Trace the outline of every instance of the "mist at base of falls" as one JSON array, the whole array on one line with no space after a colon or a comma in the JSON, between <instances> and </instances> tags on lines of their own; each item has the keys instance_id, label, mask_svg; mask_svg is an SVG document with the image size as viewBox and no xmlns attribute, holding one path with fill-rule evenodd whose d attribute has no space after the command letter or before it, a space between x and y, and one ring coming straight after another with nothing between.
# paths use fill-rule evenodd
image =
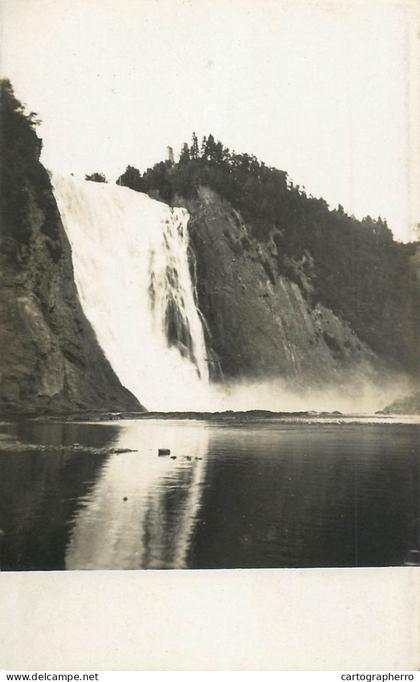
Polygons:
<instances>
[{"instance_id":1,"label":"mist at base of falls","mask_svg":"<svg viewBox=\"0 0 420 682\"><path fill-rule=\"evenodd\" d=\"M120 381L149 411L213 411L262 409L276 411L315 411L370 412L378 410L405 392L407 386L401 381L378 385L367 380L362 373L350 375L337 386L297 391L292 382L275 379L210 385L205 339L202 320L196 304L196 295L189 262L188 212L181 208L172 208L145 195L120 186L53 176L54 192L65 230L71 245L75 280L83 311L94 329L99 343Z\"/></svg>"},{"instance_id":2,"label":"mist at base of falls","mask_svg":"<svg viewBox=\"0 0 420 682\"><path fill-rule=\"evenodd\" d=\"M315 387L299 388L293 386L293 382L278 378L262 380L233 382L222 385L210 385L207 400L208 408L203 408L203 411L227 411L267 410L275 412L303 412L307 411L324 412L338 411L344 414L373 414L394 401L407 395L410 389L410 384L406 376L398 374L392 377L366 377L356 371L352 371L344 375L339 383Z\"/></svg>"}]
</instances>

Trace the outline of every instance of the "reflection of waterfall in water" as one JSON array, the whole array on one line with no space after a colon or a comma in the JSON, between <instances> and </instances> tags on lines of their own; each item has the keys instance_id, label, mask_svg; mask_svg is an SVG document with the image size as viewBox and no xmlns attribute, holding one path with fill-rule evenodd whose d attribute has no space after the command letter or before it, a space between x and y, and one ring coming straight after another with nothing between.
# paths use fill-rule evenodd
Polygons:
<instances>
[{"instance_id":1,"label":"reflection of waterfall in water","mask_svg":"<svg viewBox=\"0 0 420 682\"><path fill-rule=\"evenodd\" d=\"M208 383L208 369L203 328L196 305L188 258L188 213L183 209L170 207L143 194L118 186L58 177L54 180L54 191L62 219L71 245L76 284L84 312L95 330L99 343L122 383L152 410L193 409L206 398Z\"/></svg>"},{"instance_id":2,"label":"reflection of waterfall in water","mask_svg":"<svg viewBox=\"0 0 420 682\"><path fill-rule=\"evenodd\" d=\"M204 424L189 425L184 422L175 422L172 426L153 421L141 422L128 422L124 424L118 446L135 449L140 451L111 456L104 466L101 476L85 500L76 517L66 552L66 569L77 569L186 568L188 551L200 504L208 446L208 432ZM157 456L158 448L166 445L171 448L171 453L177 460Z\"/></svg>"}]
</instances>

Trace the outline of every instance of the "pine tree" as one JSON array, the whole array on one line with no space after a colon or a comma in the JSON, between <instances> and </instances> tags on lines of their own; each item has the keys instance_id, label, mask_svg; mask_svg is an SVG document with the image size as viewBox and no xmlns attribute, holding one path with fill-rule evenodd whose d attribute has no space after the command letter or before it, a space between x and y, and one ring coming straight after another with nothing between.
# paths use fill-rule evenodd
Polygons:
<instances>
[{"instance_id":1,"label":"pine tree","mask_svg":"<svg viewBox=\"0 0 420 682\"><path fill-rule=\"evenodd\" d=\"M215 161L218 163L223 163L224 159L224 149L222 143L218 141L215 146L214 157L215 155Z\"/></svg>"},{"instance_id":2,"label":"pine tree","mask_svg":"<svg viewBox=\"0 0 420 682\"><path fill-rule=\"evenodd\" d=\"M203 136L200 150L201 152L201 158L205 159L206 149L207 141L207 137L205 136Z\"/></svg>"},{"instance_id":3,"label":"pine tree","mask_svg":"<svg viewBox=\"0 0 420 682\"><path fill-rule=\"evenodd\" d=\"M211 161L217 160L216 159L216 145L215 140L212 134L209 134L206 145L205 152L205 156L206 160Z\"/></svg>"},{"instance_id":4,"label":"pine tree","mask_svg":"<svg viewBox=\"0 0 420 682\"><path fill-rule=\"evenodd\" d=\"M184 142L182 149L180 153L179 164L184 164L189 162L191 157L189 148L188 143Z\"/></svg>"},{"instance_id":5,"label":"pine tree","mask_svg":"<svg viewBox=\"0 0 420 682\"><path fill-rule=\"evenodd\" d=\"M192 139L191 158L194 159L198 159L199 157L199 148L197 135L194 131L192 135Z\"/></svg>"}]
</instances>

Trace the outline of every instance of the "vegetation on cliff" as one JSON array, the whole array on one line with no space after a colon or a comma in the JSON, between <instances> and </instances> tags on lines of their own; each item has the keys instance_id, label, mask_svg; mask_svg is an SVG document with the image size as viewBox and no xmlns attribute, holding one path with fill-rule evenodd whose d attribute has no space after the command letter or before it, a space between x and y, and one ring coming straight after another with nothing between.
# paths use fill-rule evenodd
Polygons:
<instances>
[{"instance_id":1,"label":"vegetation on cliff","mask_svg":"<svg viewBox=\"0 0 420 682\"><path fill-rule=\"evenodd\" d=\"M93 172L93 173L85 175L85 180L88 181L96 182L101 183L106 183L107 181L105 174L101 172Z\"/></svg>"},{"instance_id":2,"label":"vegetation on cliff","mask_svg":"<svg viewBox=\"0 0 420 682\"><path fill-rule=\"evenodd\" d=\"M41 230L47 238L47 245L54 259L58 261L61 251L57 226L58 212L50 191L51 187L48 173L39 161L42 143L36 132L36 127L39 121L34 111L26 115L23 105L16 99L10 82L5 79L0 81L0 146L1 150L0 173L0 216L2 228L2 252L15 267L22 267L28 259L33 228L30 203L31 199L30 187L35 190L36 200L44 214Z\"/></svg>"},{"instance_id":3,"label":"vegetation on cliff","mask_svg":"<svg viewBox=\"0 0 420 682\"><path fill-rule=\"evenodd\" d=\"M350 324L358 336L380 355L412 367L416 361L415 299L415 270L409 264L416 248L414 244L401 244L394 241L385 219L367 217L361 220L347 214L341 206L331 210L325 200L308 195L305 190L291 181L286 172L266 165L254 156L232 152L210 134L200 142L194 133L191 145L184 145L178 162L162 161L142 174L130 165L116 182L138 191L155 194L168 203L196 197L199 186L209 186L238 210L248 226L252 240L262 243L273 241L277 248L277 271L302 286L302 274L311 283L311 287L302 287L311 304L322 303ZM245 238L243 248L249 246Z\"/></svg>"}]
</instances>

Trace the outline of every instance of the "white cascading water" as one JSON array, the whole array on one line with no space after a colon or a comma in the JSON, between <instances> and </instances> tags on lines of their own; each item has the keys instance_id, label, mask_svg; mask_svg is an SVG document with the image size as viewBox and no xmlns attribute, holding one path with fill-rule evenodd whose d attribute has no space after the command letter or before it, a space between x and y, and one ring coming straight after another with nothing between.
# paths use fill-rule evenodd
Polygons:
<instances>
[{"instance_id":1,"label":"white cascading water","mask_svg":"<svg viewBox=\"0 0 420 682\"><path fill-rule=\"evenodd\" d=\"M120 186L85 181L69 177L53 176L54 193L71 247L76 285L84 312L94 329L99 343L122 384L132 392L148 409L161 411L202 409L206 407L209 376L203 327L196 305L188 258L188 212L181 208L172 208L145 195Z\"/></svg>"}]
</instances>

